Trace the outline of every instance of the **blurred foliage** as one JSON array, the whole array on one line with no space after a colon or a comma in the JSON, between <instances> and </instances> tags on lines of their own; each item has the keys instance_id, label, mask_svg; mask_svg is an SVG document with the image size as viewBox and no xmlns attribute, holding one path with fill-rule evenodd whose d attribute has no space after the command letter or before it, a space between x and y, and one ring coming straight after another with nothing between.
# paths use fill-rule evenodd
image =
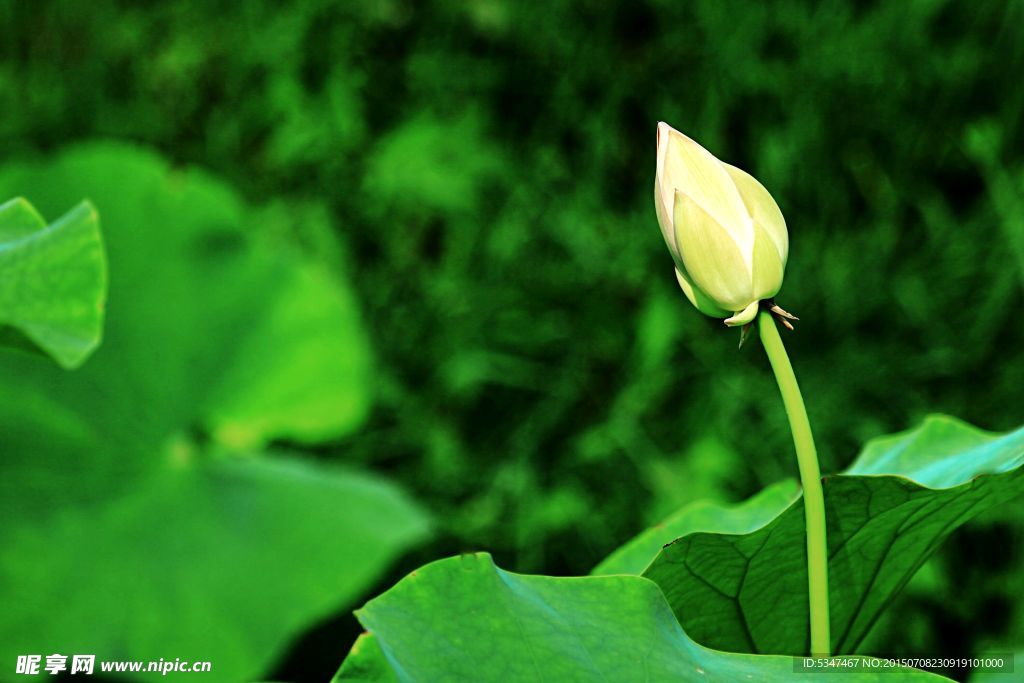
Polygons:
<instances>
[{"instance_id":1,"label":"blurred foliage","mask_svg":"<svg viewBox=\"0 0 1024 683\"><path fill-rule=\"evenodd\" d=\"M844 468L867 438L915 425L927 412L948 412L987 429L1006 430L1022 423L1024 266L1024 94L1024 3L939 0L748 3L740 0L515 3L510 0L172 2L153 4L66 0L0 5L0 147L8 158L36 155L84 138L113 137L151 144L177 163L196 163L229 178L245 196L290 219L269 228L352 280L376 355L375 406L364 429L319 451L322 456L371 466L408 485L444 524L443 537L407 565L462 550L487 549L509 570L583 575L615 546L685 503L704 497L734 501L793 473L792 445L770 373L756 343L737 352L735 335L693 311L677 289L653 214L654 122L664 119L761 180L783 208L793 245L780 303L804 319L787 341L804 389L826 472ZM914 636L882 638L883 649L899 641L905 654L968 653L983 645L1024 643L1017 568L1024 548L1018 515L960 533L933 567L944 593L899 601L893 629L915 623Z\"/></svg>"},{"instance_id":2,"label":"blurred foliage","mask_svg":"<svg viewBox=\"0 0 1024 683\"><path fill-rule=\"evenodd\" d=\"M398 554L427 536L427 517L394 486L363 473L287 453L285 444L315 443L350 433L363 422L369 402L370 355L353 297L343 282L311 266L291 250L245 232L269 218L245 206L232 191L200 171L168 168L157 156L117 144L90 144L69 151L53 161L0 167L0 194L32 194L44 214L69 204L68 197L91 196L103 210L103 235L110 259L109 313L103 345L81 369L67 373L42 356L10 351L0 355L0 431L4 453L0 465L0 605L0 660L35 652L95 653L99 658L156 660L170 652L215 663L221 681L249 680L269 669L298 633L335 610L351 607Z\"/></svg>"}]
</instances>

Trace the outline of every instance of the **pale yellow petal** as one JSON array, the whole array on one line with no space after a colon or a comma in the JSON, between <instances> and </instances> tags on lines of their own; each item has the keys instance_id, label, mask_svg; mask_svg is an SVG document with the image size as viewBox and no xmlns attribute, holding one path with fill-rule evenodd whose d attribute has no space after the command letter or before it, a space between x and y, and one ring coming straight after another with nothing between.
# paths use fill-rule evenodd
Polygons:
<instances>
[{"instance_id":1,"label":"pale yellow petal","mask_svg":"<svg viewBox=\"0 0 1024 683\"><path fill-rule=\"evenodd\" d=\"M780 289L783 281L785 262L780 258L776 243L760 223L755 223L755 243L752 268L753 278L753 294L758 299L767 299L775 296Z\"/></svg>"},{"instance_id":2,"label":"pale yellow petal","mask_svg":"<svg viewBox=\"0 0 1024 683\"><path fill-rule=\"evenodd\" d=\"M741 253L749 261L753 248L753 229L748 212L734 182L723 164L709 152L693 140L665 124L659 124L659 172L658 183L666 214L671 217L676 226L674 212L667 210L671 206L674 210L675 192L682 192L731 234Z\"/></svg>"},{"instance_id":3,"label":"pale yellow petal","mask_svg":"<svg viewBox=\"0 0 1024 683\"><path fill-rule=\"evenodd\" d=\"M728 164L723 164L736 186L747 210L756 225L761 227L771 239L784 265L788 257L789 244L787 227L782 213L777 204L770 194L758 180L744 171Z\"/></svg>"},{"instance_id":4,"label":"pale yellow petal","mask_svg":"<svg viewBox=\"0 0 1024 683\"><path fill-rule=\"evenodd\" d=\"M754 300L752 275L749 262L744 256L733 235L699 204L682 192L677 192L674 206L675 235L685 270L694 284L698 287L720 308L730 311L743 310Z\"/></svg>"},{"instance_id":5,"label":"pale yellow petal","mask_svg":"<svg viewBox=\"0 0 1024 683\"><path fill-rule=\"evenodd\" d=\"M654 195L657 217L663 236L672 256L673 260L678 267L681 263L681 261L675 241L671 210L666 210L662 199L660 195L661 190L656 181Z\"/></svg>"}]
</instances>

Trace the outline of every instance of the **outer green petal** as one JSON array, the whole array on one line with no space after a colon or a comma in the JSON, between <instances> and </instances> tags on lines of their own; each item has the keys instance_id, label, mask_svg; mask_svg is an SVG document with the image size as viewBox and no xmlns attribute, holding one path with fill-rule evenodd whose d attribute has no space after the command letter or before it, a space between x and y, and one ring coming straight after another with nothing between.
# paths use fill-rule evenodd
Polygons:
<instances>
[{"instance_id":1,"label":"outer green petal","mask_svg":"<svg viewBox=\"0 0 1024 683\"><path fill-rule=\"evenodd\" d=\"M725 325L732 327L744 325L753 321L757 314L759 309L759 301L755 300L744 309L733 316L725 320Z\"/></svg>"},{"instance_id":2,"label":"outer green petal","mask_svg":"<svg viewBox=\"0 0 1024 683\"><path fill-rule=\"evenodd\" d=\"M674 209L675 235L685 270L693 282L720 308L730 311L742 310L755 300L751 268L733 237L715 218L687 195L677 190Z\"/></svg>"},{"instance_id":3,"label":"outer green petal","mask_svg":"<svg viewBox=\"0 0 1024 683\"><path fill-rule=\"evenodd\" d=\"M739 168L723 163L741 196L747 210L754 222L756 227L762 228L771 239L777 250L783 264L787 261L789 245L788 233L783 215L777 204L763 185L752 176Z\"/></svg>"},{"instance_id":4,"label":"outer green petal","mask_svg":"<svg viewBox=\"0 0 1024 683\"><path fill-rule=\"evenodd\" d=\"M730 312L720 308L702 291L694 285L687 275L677 267L675 270L677 280L682 290L691 303L701 312L709 316L721 319L726 318L730 316Z\"/></svg>"}]
</instances>

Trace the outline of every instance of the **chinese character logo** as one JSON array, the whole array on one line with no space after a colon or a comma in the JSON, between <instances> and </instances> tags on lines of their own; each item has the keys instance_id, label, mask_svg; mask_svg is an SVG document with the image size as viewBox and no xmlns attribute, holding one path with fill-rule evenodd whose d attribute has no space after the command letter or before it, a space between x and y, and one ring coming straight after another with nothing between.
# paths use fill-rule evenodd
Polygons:
<instances>
[{"instance_id":1,"label":"chinese character logo","mask_svg":"<svg viewBox=\"0 0 1024 683\"><path fill-rule=\"evenodd\" d=\"M39 667L41 659L41 655L19 655L17 659L16 670L16 674L38 674L40 670Z\"/></svg>"},{"instance_id":2,"label":"chinese character logo","mask_svg":"<svg viewBox=\"0 0 1024 683\"><path fill-rule=\"evenodd\" d=\"M72 658L71 674L80 673L89 674L93 674L95 659L95 655L74 655Z\"/></svg>"}]
</instances>

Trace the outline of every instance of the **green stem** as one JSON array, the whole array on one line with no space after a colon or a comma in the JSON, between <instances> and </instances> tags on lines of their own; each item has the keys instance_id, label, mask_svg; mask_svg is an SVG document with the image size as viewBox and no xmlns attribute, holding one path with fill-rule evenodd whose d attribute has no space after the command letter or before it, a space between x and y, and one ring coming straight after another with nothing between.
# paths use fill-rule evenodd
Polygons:
<instances>
[{"instance_id":1,"label":"green stem","mask_svg":"<svg viewBox=\"0 0 1024 683\"><path fill-rule=\"evenodd\" d=\"M762 309L758 319L760 336L776 378L788 417L797 456L805 509L811 642L810 648L812 656L826 656L830 654L827 550L824 499L815 445L802 396L791 364L771 313Z\"/></svg>"}]
</instances>

